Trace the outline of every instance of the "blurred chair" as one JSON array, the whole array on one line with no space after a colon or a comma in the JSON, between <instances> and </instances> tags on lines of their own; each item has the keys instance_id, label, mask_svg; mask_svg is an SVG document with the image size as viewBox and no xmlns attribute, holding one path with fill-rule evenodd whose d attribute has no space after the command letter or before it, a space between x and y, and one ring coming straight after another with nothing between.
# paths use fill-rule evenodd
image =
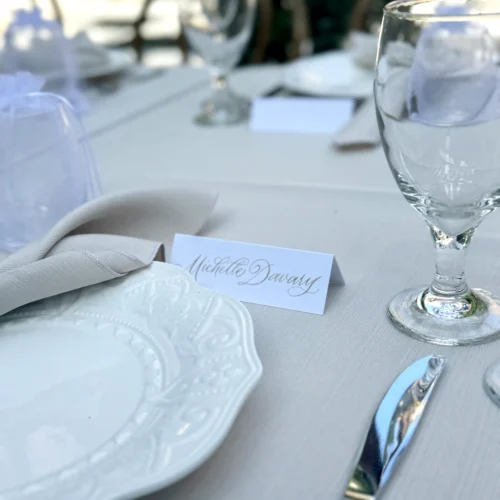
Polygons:
<instances>
[{"instance_id":1,"label":"blurred chair","mask_svg":"<svg viewBox=\"0 0 500 500\"><path fill-rule=\"evenodd\" d=\"M256 27L254 28L254 32L250 42L248 54L248 63L253 64L258 64L264 62L267 47L271 38L273 17L274 13L272 0L258 0L257 7Z\"/></svg>"},{"instance_id":2,"label":"blurred chair","mask_svg":"<svg viewBox=\"0 0 500 500\"><path fill-rule=\"evenodd\" d=\"M359 31L376 32L380 25L383 13L383 9L385 5L390 0L357 0L351 16L350 30L355 31Z\"/></svg>"},{"instance_id":3,"label":"blurred chair","mask_svg":"<svg viewBox=\"0 0 500 500\"><path fill-rule=\"evenodd\" d=\"M289 59L296 59L304 55L306 55L310 52L310 48L306 44L310 41L311 35L309 17L309 11L306 0L293 0L291 5L292 13L292 37L289 50Z\"/></svg>"},{"instance_id":4,"label":"blurred chair","mask_svg":"<svg viewBox=\"0 0 500 500\"><path fill-rule=\"evenodd\" d=\"M247 62L255 64L261 63L265 61L266 50L272 37L272 27L274 16L273 0L258 0L256 25L252 39L250 49L250 54ZM135 34L131 44L140 62L143 56L145 41L141 33L141 29L143 25L147 20L149 9L155 0L143 0L142 7L138 18L134 24ZM174 41L181 51L183 57L183 61L186 62L189 51L189 46L184 35L181 30L180 36ZM300 43L301 33L306 31L302 27L298 21L295 30L297 34L296 38L298 46ZM291 0L297 5L296 9L299 17L304 12L299 5L303 4L304 0Z\"/></svg>"},{"instance_id":5,"label":"blurred chair","mask_svg":"<svg viewBox=\"0 0 500 500\"><path fill-rule=\"evenodd\" d=\"M63 20L62 10L59 4L58 0L50 0L51 6L53 11L54 17L59 23L62 27L64 27ZM38 7L38 5L37 0L32 0L32 7L34 8Z\"/></svg>"},{"instance_id":6,"label":"blurred chair","mask_svg":"<svg viewBox=\"0 0 500 500\"><path fill-rule=\"evenodd\" d=\"M64 21L62 13L62 10L59 4L58 0L50 0L54 14L55 19L59 22L62 27L64 27L63 21L64 23Z\"/></svg>"},{"instance_id":7,"label":"blurred chair","mask_svg":"<svg viewBox=\"0 0 500 500\"><path fill-rule=\"evenodd\" d=\"M143 25L147 20L149 10L154 1L155 0L143 0L143 2L139 16L133 25L135 33L131 43L131 45L136 55L139 62L142 61L144 50L145 41L141 31ZM189 50L184 34L181 31L180 35L175 39L175 43L181 51L183 62L186 62Z\"/></svg>"},{"instance_id":8,"label":"blurred chair","mask_svg":"<svg viewBox=\"0 0 500 500\"><path fill-rule=\"evenodd\" d=\"M341 48L343 41L349 30L353 10L355 7L355 0L306 0L308 11L308 18L310 29L313 53L320 53Z\"/></svg>"},{"instance_id":9,"label":"blurred chair","mask_svg":"<svg viewBox=\"0 0 500 500\"><path fill-rule=\"evenodd\" d=\"M304 54L304 49L309 41L310 37L308 18L308 11L306 0L291 0L287 3L280 0L258 0L257 17L253 34L247 50L241 64L259 64L267 62L285 62L297 58Z\"/></svg>"},{"instance_id":10,"label":"blurred chair","mask_svg":"<svg viewBox=\"0 0 500 500\"><path fill-rule=\"evenodd\" d=\"M366 21L375 18L380 19L381 7L386 2L382 0L348 0L259 0L258 19L255 32L247 54L243 60L243 64L269 62L286 62L300 57L331 50L339 49L351 26L360 22L365 25Z\"/></svg>"},{"instance_id":11,"label":"blurred chair","mask_svg":"<svg viewBox=\"0 0 500 500\"><path fill-rule=\"evenodd\" d=\"M352 13L350 27L351 31L366 31L366 21L367 15L370 9L371 4L373 0L358 0L356 3Z\"/></svg>"}]
</instances>

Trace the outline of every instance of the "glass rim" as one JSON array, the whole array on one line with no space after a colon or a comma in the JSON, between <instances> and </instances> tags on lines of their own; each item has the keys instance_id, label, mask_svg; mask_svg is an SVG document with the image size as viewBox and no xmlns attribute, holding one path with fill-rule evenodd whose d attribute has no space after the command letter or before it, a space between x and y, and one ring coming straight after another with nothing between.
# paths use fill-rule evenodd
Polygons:
<instances>
[{"instance_id":1,"label":"glass rim","mask_svg":"<svg viewBox=\"0 0 500 500\"><path fill-rule=\"evenodd\" d=\"M409 7L417 5L432 4L438 4L440 0L394 0L385 5L383 11L385 16L399 19L412 21L412 20L449 22L458 21L466 21L472 18L488 19L489 18L500 18L500 6L498 3L495 9L480 11L472 12L466 14L448 15L420 12L414 12L402 10L405 7ZM462 5L457 2L456 5Z\"/></svg>"}]
</instances>

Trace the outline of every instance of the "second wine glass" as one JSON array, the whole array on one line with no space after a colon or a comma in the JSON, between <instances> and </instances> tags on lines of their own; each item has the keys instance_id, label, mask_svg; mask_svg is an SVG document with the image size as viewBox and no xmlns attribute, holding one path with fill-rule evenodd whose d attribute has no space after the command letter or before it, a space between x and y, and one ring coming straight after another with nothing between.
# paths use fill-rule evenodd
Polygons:
<instances>
[{"instance_id":1,"label":"second wine glass","mask_svg":"<svg viewBox=\"0 0 500 500\"><path fill-rule=\"evenodd\" d=\"M474 232L485 217L500 206L500 148L498 141L500 118L500 91L499 48L496 38L500 12L499 3L479 0L400 0L389 3L385 8L381 30L375 84L375 95L379 127L386 156L393 175L404 197L426 220L434 242L436 254L435 276L430 286L412 288L399 293L389 305L389 314L394 323L408 334L425 341L445 345L462 345L483 342L500 337L500 297L480 289L470 289L465 278L465 257Z\"/></svg>"},{"instance_id":2,"label":"second wine glass","mask_svg":"<svg viewBox=\"0 0 500 500\"><path fill-rule=\"evenodd\" d=\"M237 123L248 119L250 107L250 102L247 98L237 95L229 88L227 78L228 73L239 61L249 41L254 23L256 7L256 0L183 0L180 4L180 18L183 31L190 45L204 60L211 69L213 95L202 103L201 113L195 118L195 122L202 125L228 125Z\"/></svg>"}]
</instances>

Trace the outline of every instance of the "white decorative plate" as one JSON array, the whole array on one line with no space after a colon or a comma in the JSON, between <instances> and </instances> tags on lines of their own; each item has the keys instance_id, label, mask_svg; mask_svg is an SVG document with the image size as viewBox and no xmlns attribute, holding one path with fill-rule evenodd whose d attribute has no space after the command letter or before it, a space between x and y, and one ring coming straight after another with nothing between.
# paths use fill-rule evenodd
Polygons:
<instances>
[{"instance_id":1,"label":"white decorative plate","mask_svg":"<svg viewBox=\"0 0 500 500\"><path fill-rule=\"evenodd\" d=\"M184 271L172 265L156 263L149 268L120 279L30 305L3 318L0 329L0 500L119 500L130 499L171 484L197 467L221 444L243 403L261 375L262 368L254 346L252 322L248 312L239 302L221 293L202 288Z\"/></svg>"},{"instance_id":2,"label":"white decorative plate","mask_svg":"<svg viewBox=\"0 0 500 500\"><path fill-rule=\"evenodd\" d=\"M374 71L362 68L356 65L351 55L345 51L334 51L299 60L287 66L285 70L284 86L290 90L306 94L321 96L342 96L358 98L364 98L373 94Z\"/></svg>"}]
</instances>

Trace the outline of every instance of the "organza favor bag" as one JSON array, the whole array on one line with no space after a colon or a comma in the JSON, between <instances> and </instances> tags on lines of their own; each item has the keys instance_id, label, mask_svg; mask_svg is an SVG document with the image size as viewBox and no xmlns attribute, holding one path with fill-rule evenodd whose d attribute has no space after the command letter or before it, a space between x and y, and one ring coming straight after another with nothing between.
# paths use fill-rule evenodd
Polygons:
<instances>
[{"instance_id":1,"label":"organza favor bag","mask_svg":"<svg viewBox=\"0 0 500 500\"><path fill-rule=\"evenodd\" d=\"M70 102L78 114L84 114L89 108L89 104L79 86L78 66L75 51L70 39L66 37L60 24L56 21L43 18L40 8L35 7L31 10L17 10L13 20L6 30L4 51L2 60L3 64L3 69L6 73L29 72L45 78L44 90L55 93L64 97Z\"/></svg>"},{"instance_id":2,"label":"organza favor bag","mask_svg":"<svg viewBox=\"0 0 500 500\"><path fill-rule=\"evenodd\" d=\"M62 98L53 94L40 92L44 80L27 73L19 73L15 75L0 75L0 250L13 251L42 236L68 213L101 193L89 144L84 129L69 103Z\"/></svg>"}]
</instances>

